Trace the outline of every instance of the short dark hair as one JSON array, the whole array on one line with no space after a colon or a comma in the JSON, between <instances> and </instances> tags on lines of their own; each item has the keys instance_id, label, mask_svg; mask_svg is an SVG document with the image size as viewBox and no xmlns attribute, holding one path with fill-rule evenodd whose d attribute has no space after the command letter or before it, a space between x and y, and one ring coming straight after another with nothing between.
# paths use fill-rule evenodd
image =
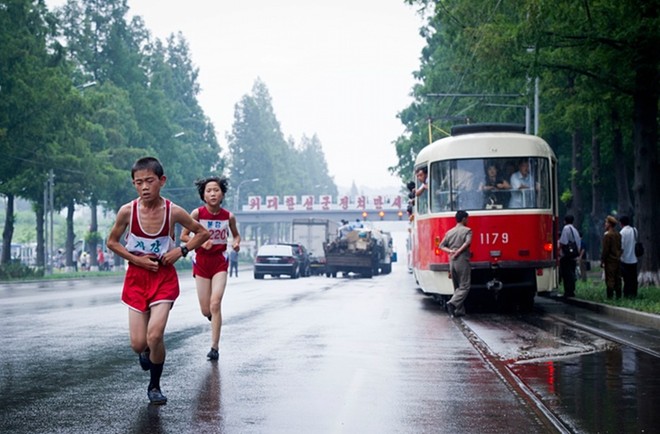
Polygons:
<instances>
[{"instance_id":1,"label":"short dark hair","mask_svg":"<svg viewBox=\"0 0 660 434\"><path fill-rule=\"evenodd\" d=\"M462 210L458 210L455 216L457 222L461 222L470 215L466 211Z\"/></svg>"},{"instance_id":2,"label":"short dark hair","mask_svg":"<svg viewBox=\"0 0 660 434\"><path fill-rule=\"evenodd\" d=\"M142 170L149 170L153 172L160 179L164 174L164 170L162 165L158 159L154 157L144 157L137 160L133 165L131 171L131 176L133 180L135 172Z\"/></svg>"},{"instance_id":3,"label":"short dark hair","mask_svg":"<svg viewBox=\"0 0 660 434\"><path fill-rule=\"evenodd\" d=\"M619 220L620 224L623 226L631 225L630 224L630 217L626 215L622 216L621 217Z\"/></svg>"},{"instance_id":4,"label":"short dark hair","mask_svg":"<svg viewBox=\"0 0 660 434\"><path fill-rule=\"evenodd\" d=\"M209 182L216 182L219 186L224 196L228 189L228 180L223 177L223 178L216 176L210 176L210 177L199 179L195 182L195 187L196 185L201 200L204 201L204 194L206 186Z\"/></svg>"},{"instance_id":5,"label":"short dark hair","mask_svg":"<svg viewBox=\"0 0 660 434\"><path fill-rule=\"evenodd\" d=\"M569 224L573 224L574 220L574 216L570 214L567 214L564 218L565 223Z\"/></svg>"}]
</instances>

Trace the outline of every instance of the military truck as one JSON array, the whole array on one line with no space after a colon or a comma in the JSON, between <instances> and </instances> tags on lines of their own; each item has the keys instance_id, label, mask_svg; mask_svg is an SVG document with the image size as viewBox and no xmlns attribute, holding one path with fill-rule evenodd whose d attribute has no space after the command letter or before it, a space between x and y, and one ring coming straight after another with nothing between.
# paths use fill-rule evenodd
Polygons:
<instances>
[{"instance_id":1,"label":"military truck","mask_svg":"<svg viewBox=\"0 0 660 434\"><path fill-rule=\"evenodd\" d=\"M345 225L339 228L339 237L324 245L326 269L326 277L335 277L339 274L345 276L352 272L363 277L370 278L379 273L382 265L386 263L385 268L387 272L391 272L391 263L385 260L387 239L380 231L369 227Z\"/></svg>"}]
</instances>

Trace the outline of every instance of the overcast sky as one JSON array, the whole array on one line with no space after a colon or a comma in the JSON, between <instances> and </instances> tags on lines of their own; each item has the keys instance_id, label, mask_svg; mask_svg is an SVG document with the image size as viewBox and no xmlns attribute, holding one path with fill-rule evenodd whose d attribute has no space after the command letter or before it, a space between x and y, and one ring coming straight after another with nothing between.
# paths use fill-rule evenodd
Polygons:
<instances>
[{"instance_id":1,"label":"overcast sky","mask_svg":"<svg viewBox=\"0 0 660 434\"><path fill-rule=\"evenodd\" d=\"M409 95L414 83L412 72L419 69L419 58L424 41L417 32L423 21L413 8L398 0L340 0L326 1L292 0L211 1L207 0L127 0L132 13L142 16L153 35L164 40L171 33L181 31L189 44L193 61L200 71L199 80L201 87L200 104L215 126L222 149L227 150L225 133L231 131L235 104L245 95L249 93L256 78L260 77L270 91L274 110L285 138L293 137L298 144L302 136L317 134L323 146L330 173L340 187L349 187L354 180L359 187L378 188L385 186L400 187L400 181L388 174L387 167L398 163L392 142L405 130L395 115L412 102ZM51 7L63 4L64 0L47 0Z\"/></svg>"}]
</instances>

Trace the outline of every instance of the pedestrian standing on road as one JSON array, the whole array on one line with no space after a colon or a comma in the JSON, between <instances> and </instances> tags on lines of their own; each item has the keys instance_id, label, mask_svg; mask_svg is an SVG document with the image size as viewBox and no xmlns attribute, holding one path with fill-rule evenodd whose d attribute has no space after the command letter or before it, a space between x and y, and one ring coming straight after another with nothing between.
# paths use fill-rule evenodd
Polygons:
<instances>
[{"instance_id":1,"label":"pedestrian standing on road","mask_svg":"<svg viewBox=\"0 0 660 434\"><path fill-rule=\"evenodd\" d=\"M623 280L623 296L629 298L636 298L638 290L637 265L637 258L635 254L635 245L637 238L637 229L630 225L630 218L627 216L621 216L620 223L622 228L620 232L622 249L621 264L621 272Z\"/></svg>"},{"instance_id":2,"label":"pedestrian standing on road","mask_svg":"<svg viewBox=\"0 0 660 434\"><path fill-rule=\"evenodd\" d=\"M161 390L160 381L166 356L166 350L163 337L170 311L179 294L179 282L174 263L209 239L209 232L198 222L192 219L184 209L161 197L160 192L166 181L162 165L156 158L147 157L136 160L131 171L132 180L139 197L121 207L107 241L107 247L116 254L128 261L121 301L128 306L130 343L131 347L139 356L139 362L144 371L150 370L150 381L146 391L151 404L165 404L168 400ZM179 248L175 248L175 223L197 233L197 237ZM126 232L125 247L119 240Z\"/></svg>"},{"instance_id":3,"label":"pedestrian standing on road","mask_svg":"<svg viewBox=\"0 0 660 434\"><path fill-rule=\"evenodd\" d=\"M234 214L221 207L222 202L227 191L227 179L214 176L199 180L195 184L204 205L192 211L191 217L209 230L211 236L196 253L193 269L201 312L206 317L211 321L211 348L207 355L208 360L219 360L219 345L222 322L221 305L227 281L228 262L225 255L230 231L233 238L232 243L232 252L239 253L241 239ZM197 237L196 232L184 229L180 237L183 243Z\"/></svg>"},{"instance_id":4,"label":"pedestrian standing on road","mask_svg":"<svg viewBox=\"0 0 660 434\"><path fill-rule=\"evenodd\" d=\"M468 216L467 211L459 210L455 216L457 222L456 226L447 232L440 244L440 249L449 254L450 264L450 273L454 288L454 293L451 299L447 303L447 308L451 317L459 317L465 315L465 310L464 303L469 293L471 282L470 250L469 250L472 239L472 230L467 226Z\"/></svg>"},{"instance_id":5,"label":"pedestrian standing on road","mask_svg":"<svg viewBox=\"0 0 660 434\"><path fill-rule=\"evenodd\" d=\"M232 249L229 254L229 275L231 278L233 274L237 278L238 276L238 253L236 250Z\"/></svg>"},{"instance_id":6,"label":"pedestrian standing on road","mask_svg":"<svg viewBox=\"0 0 660 434\"><path fill-rule=\"evenodd\" d=\"M105 270L105 257L103 251L101 247L97 248L97 264L100 272Z\"/></svg>"},{"instance_id":7,"label":"pedestrian standing on road","mask_svg":"<svg viewBox=\"0 0 660 434\"><path fill-rule=\"evenodd\" d=\"M578 231L573 225L574 219L573 215L567 214L564 219L565 224L563 228L559 239L560 249L560 271L564 288L564 297L575 297L575 292L577 259L580 253L581 241ZM570 244L576 249L573 253L569 248Z\"/></svg>"},{"instance_id":8,"label":"pedestrian standing on road","mask_svg":"<svg viewBox=\"0 0 660 434\"><path fill-rule=\"evenodd\" d=\"M601 261L600 265L604 270L605 275L606 291L607 298L610 299L615 295L617 299L621 297L621 278L620 269L621 247L621 235L615 229L618 222L616 218L612 216L607 216L604 225L606 231L603 237L601 255Z\"/></svg>"}]
</instances>

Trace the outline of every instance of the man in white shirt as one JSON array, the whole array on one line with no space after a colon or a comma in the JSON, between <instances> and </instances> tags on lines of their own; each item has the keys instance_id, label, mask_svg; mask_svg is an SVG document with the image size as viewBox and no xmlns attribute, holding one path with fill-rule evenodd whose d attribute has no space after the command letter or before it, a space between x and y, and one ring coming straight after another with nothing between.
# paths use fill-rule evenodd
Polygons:
<instances>
[{"instance_id":1,"label":"man in white shirt","mask_svg":"<svg viewBox=\"0 0 660 434\"><path fill-rule=\"evenodd\" d=\"M519 170L511 175L510 182L512 192L509 204L509 208L527 208L535 206L535 194L538 188L533 176L530 172L529 166L529 162L526 158L519 161Z\"/></svg>"},{"instance_id":2,"label":"man in white shirt","mask_svg":"<svg viewBox=\"0 0 660 434\"><path fill-rule=\"evenodd\" d=\"M564 288L564 297L575 297L576 269L576 257L570 257L566 254L565 249L569 244L569 242L574 242L576 245L577 252L579 252L581 247L581 239L578 230L573 226L574 218L571 214L567 214L564 219L565 226L563 228L559 240L561 257L560 258L560 273Z\"/></svg>"},{"instance_id":3,"label":"man in white shirt","mask_svg":"<svg viewBox=\"0 0 660 434\"><path fill-rule=\"evenodd\" d=\"M623 282L623 297L633 298L637 296L638 289L637 270L637 258L635 254L635 245L637 237L637 230L630 225L630 219L627 215L620 218L620 223L622 227L620 231L622 248L621 267Z\"/></svg>"}]
</instances>

